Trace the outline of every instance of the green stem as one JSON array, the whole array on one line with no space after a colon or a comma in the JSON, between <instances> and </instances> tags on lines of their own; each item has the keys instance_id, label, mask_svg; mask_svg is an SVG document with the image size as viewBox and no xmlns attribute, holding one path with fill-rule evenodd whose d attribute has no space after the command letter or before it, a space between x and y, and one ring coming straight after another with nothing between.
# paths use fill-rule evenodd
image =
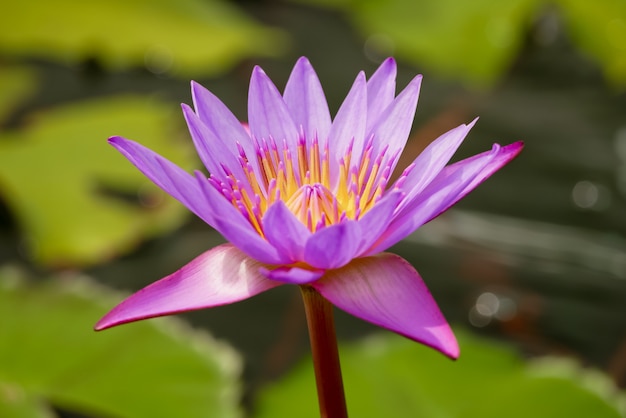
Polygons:
<instances>
[{"instance_id":1,"label":"green stem","mask_svg":"<svg viewBox=\"0 0 626 418\"><path fill-rule=\"evenodd\" d=\"M313 359L321 418L347 418L347 411L343 387L333 316L333 306L314 289L310 286L301 286L301 290L306 314Z\"/></svg>"}]
</instances>

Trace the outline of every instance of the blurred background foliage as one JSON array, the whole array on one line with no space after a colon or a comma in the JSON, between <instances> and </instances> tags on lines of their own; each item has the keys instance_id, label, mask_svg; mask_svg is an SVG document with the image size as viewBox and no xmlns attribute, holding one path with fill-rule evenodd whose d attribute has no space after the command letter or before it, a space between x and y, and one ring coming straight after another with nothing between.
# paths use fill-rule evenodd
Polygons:
<instances>
[{"instance_id":1,"label":"blurred background foliage","mask_svg":"<svg viewBox=\"0 0 626 418\"><path fill-rule=\"evenodd\" d=\"M510 67L523 46L525 38L536 20L547 18L543 12L554 11L563 20L567 33L577 48L597 60L608 80L621 88L626 82L626 4L620 0L599 0L592 3L579 0L514 0L510 1L484 0L464 2L456 0L428 1L398 0L383 1L377 0L294 0L299 2L341 9L360 32L369 38L367 47L375 54L388 54L392 52L417 66L428 68L438 74L459 80L468 84L483 87L493 85ZM535 34L538 42L550 42L557 34L555 23L547 23Z\"/></svg>"},{"instance_id":2,"label":"blurred background foliage","mask_svg":"<svg viewBox=\"0 0 626 418\"><path fill-rule=\"evenodd\" d=\"M492 142L527 141L523 155L455 208L393 249L417 266L461 338L462 356L456 364L425 348L390 335L365 338L373 328L338 311L337 316L349 405L353 416L495 417L500 416L626 416L622 387L626 384L626 6L625 0L416 1L412 0L281 0L251 1L202 0L56 1L32 0L3 4L0 16L0 202L0 366L0 417L308 416L316 416L314 383L306 356L306 329L296 289L281 288L240 304L185 315L183 319L152 320L96 334L90 329L100 315L124 297L107 291L105 286L133 291L175 270L222 239L149 182L105 142L108 136L121 135L141 142L189 170L199 167L177 103L190 103L189 78L199 80L245 120L247 82L252 66L259 63L281 88L296 58L307 54L319 74L332 110L337 109L357 71L364 69L370 74L387 55L398 58L400 87L417 72L425 73L420 109L402 164L406 165L437 135L480 114L482 119L459 154L463 156L487 149ZM203 330L190 330L184 320ZM208 337L207 330L227 343Z\"/></svg>"}]
</instances>

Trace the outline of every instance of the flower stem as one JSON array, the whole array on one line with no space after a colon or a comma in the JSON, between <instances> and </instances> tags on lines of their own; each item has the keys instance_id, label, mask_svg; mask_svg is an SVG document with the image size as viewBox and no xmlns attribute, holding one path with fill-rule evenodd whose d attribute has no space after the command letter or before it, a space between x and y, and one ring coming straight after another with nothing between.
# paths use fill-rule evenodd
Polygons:
<instances>
[{"instance_id":1,"label":"flower stem","mask_svg":"<svg viewBox=\"0 0 626 418\"><path fill-rule=\"evenodd\" d=\"M333 315L333 306L314 289L310 286L300 286L305 307L315 373L320 413L321 418L347 418L347 411L345 399L336 338Z\"/></svg>"}]
</instances>

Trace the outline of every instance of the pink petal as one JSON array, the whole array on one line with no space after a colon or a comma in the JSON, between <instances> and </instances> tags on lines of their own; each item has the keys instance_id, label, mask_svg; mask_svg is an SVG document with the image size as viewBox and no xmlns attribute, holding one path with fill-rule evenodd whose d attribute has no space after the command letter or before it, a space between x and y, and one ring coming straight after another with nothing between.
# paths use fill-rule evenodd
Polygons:
<instances>
[{"instance_id":1,"label":"pink petal","mask_svg":"<svg viewBox=\"0 0 626 418\"><path fill-rule=\"evenodd\" d=\"M313 138L317 137L323 145L326 143L331 125L331 119L326 99L320 82L314 70L309 61L305 57L301 57L297 62L293 69L285 88L283 97L295 123L298 128L302 127L309 146Z\"/></svg>"},{"instance_id":2,"label":"pink petal","mask_svg":"<svg viewBox=\"0 0 626 418\"><path fill-rule=\"evenodd\" d=\"M351 142L354 141L352 159L352 161L359 161L365 142L367 114L367 102L366 81L364 73L361 71L355 80L351 89L341 105L333 122L329 135L329 145L331 156L331 174L334 183L338 176L338 166L340 159L344 157Z\"/></svg>"},{"instance_id":3,"label":"pink petal","mask_svg":"<svg viewBox=\"0 0 626 418\"><path fill-rule=\"evenodd\" d=\"M402 207L408 202L412 201L415 196L419 195L424 189L442 170L452 157L478 119L476 119L468 125L463 124L445 133L430 144L421 152L413 162L414 166L403 182L401 189L407 193Z\"/></svg>"},{"instance_id":4,"label":"pink petal","mask_svg":"<svg viewBox=\"0 0 626 418\"><path fill-rule=\"evenodd\" d=\"M241 145L254 172L258 175L260 173L257 160L254 156L256 155L255 147L250 135L247 125L242 124L223 102L212 93L199 84L192 81L192 96L196 114L204 126L211 132L213 137L219 139L232 156L239 156L240 153L237 144ZM207 143L205 153L211 153L213 148ZM204 162L203 154L199 149L199 154ZM228 166L232 171L232 166L229 162Z\"/></svg>"},{"instance_id":5,"label":"pink petal","mask_svg":"<svg viewBox=\"0 0 626 418\"><path fill-rule=\"evenodd\" d=\"M266 268L261 268L260 272L269 279L283 283L298 285L302 285L307 284L316 280L325 274L325 270L313 269L313 270L290 266L286 266L270 270Z\"/></svg>"},{"instance_id":6,"label":"pink petal","mask_svg":"<svg viewBox=\"0 0 626 418\"><path fill-rule=\"evenodd\" d=\"M517 157L524 147L523 141L519 141L499 148L497 154L490 159L488 163L479 174L456 195L455 199L449 202L447 206L441 209L438 213L434 213L426 222L431 220L451 207L482 183L501 168ZM446 167L442 171L442 176L449 176L476 160L487 158L492 151L487 151L456 163Z\"/></svg>"},{"instance_id":7,"label":"pink petal","mask_svg":"<svg viewBox=\"0 0 626 418\"><path fill-rule=\"evenodd\" d=\"M390 330L433 348L454 359L459 356L459 346L452 331L417 271L405 260L395 254L383 253L373 257L357 259L341 269L328 271L323 278L310 284L337 307L361 319Z\"/></svg>"},{"instance_id":8,"label":"pink petal","mask_svg":"<svg viewBox=\"0 0 626 418\"><path fill-rule=\"evenodd\" d=\"M384 147L388 146L387 156L391 156L400 153L405 147L413 122L417 106L422 78L422 76L416 76L388 107L384 110L375 122L370 131L368 131L367 136L373 136L374 140L374 152L380 152ZM372 118L368 113L368 120Z\"/></svg>"},{"instance_id":9,"label":"pink petal","mask_svg":"<svg viewBox=\"0 0 626 418\"><path fill-rule=\"evenodd\" d=\"M402 191L396 190L391 190L370 210L358 220L361 226L362 235L357 254L363 254L380 238L387 229L390 223L393 219L394 212L403 195Z\"/></svg>"},{"instance_id":10,"label":"pink petal","mask_svg":"<svg viewBox=\"0 0 626 418\"><path fill-rule=\"evenodd\" d=\"M184 205L207 223L212 224L213 215L201 197L199 199L199 189L195 183L192 176L173 163L149 149L133 141L120 137L111 137L108 141L147 177L158 186L173 197L180 201Z\"/></svg>"},{"instance_id":11,"label":"pink petal","mask_svg":"<svg viewBox=\"0 0 626 418\"><path fill-rule=\"evenodd\" d=\"M423 224L431 220L449 208L500 168L515 157L521 150L521 142L504 147L495 144L492 150L461 161L443 169L438 175L423 191L403 206L394 219L383 237L367 254L373 254L385 250L410 234Z\"/></svg>"},{"instance_id":12,"label":"pink petal","mask_svg":"<svg viewBox=\"0 0 626 418\"><path fill-rule=\"evenodd\" d=\"M210 130L193 111L189 106L182 104L183 113L185 118L196 149L200 158L210 174L218 178L223 179L227 176L222 168L224 166L229 169L235 178L244 179L245 175L237 159L238 154L234 153L230 146L235 144L230 137L219 135Z\"/></svg>"},{"instance_id":13,"label":"pink petal","mask_svg":"<svg viewBox=\"0 0 626 418\"><path fill-rule=\"evenodd\" d=\"M211 225L228 241L232 243L252 258L268 264L282 264L291 262L289 256L276 250L268 241L264 240L245 217L209 183L205 176L200 172L196 172L196 180L199 185L201 196L211 208L213 215L214 213Z\"/></svg>"},{"instance_id":14,"label":"pink petal","mask_svg":"<svg viewBox=\"0 0 626 418\"><path fill-rule=\"evenodd\" d=\"M250 160L255 160L251 157L255 155L254 145L248 133L237 118L228 108L225 104L212 93L196 82L192 82L192 97L195 111L202 123L212 132L214 136L222 138L225 144L233 155L238 155L237 142L242 146Z\"/></svg>"},{"instance_id":15,"label":"pink petal","mask_svg":"<svg viewBox=\"0 0 626 418\"><path fill-rule=\"evenodd\" d=\"M293 153L297 148L299 133L288 109L280 93L272 82L260 67L256 66L253 71L249 87L248 110L249 128L253 137L259 139L266 139L273 138L280 147L284 140Z\"/></svg>"},{"instance_id":16,"label":"pink petal","mask_svg":"<svg viewBox=\"0 0 626 418\"><path fill-rule=\"evenodd\" d=\"M396 81L396 61L392 58L387 58L370 78L367 82L367 96L368 100L367 113L368 117L367 124L367 132L371 131L371 127L395 97Z\"/></svg>"},{"instance_id":17,"label":"pink petal","mask_svg":"<svg viewBox=\"0 0 626 418\"><path fill-rule=\"evenodd\" d=\"M125 323L148 318L213 307L228 304L246 299L281 284L266 278L258 271L263 265L247 256L232 245L225 244L207 251L176 272L144 288L126 299L107 314L96 324L95 329L100 330Z\"/></svg>"},{"instance_id":18,"label":"pink petal","mask_svg":"<svg viewBox=\"0 0 626 418\"><path fill-rule=\"evenodd\" d=\"M305 245L311 234L307 227L295 217L295 216L282 201L278 201L269 207L263 218L263 226L265 237L280 253L287 254L292 262L302 261L304 256L304 251Z\"/></svg>"},{"instance_id":19,"label":"pink petal","mask_svg":"<svg viewBox=\"0 0 626 418\"><path fill-rule=\"evenodd\" d=\"M331 269L338 268L347 264L354 258L358 249L361 238L361 228L358 222L352 221L345 221L340 223L323 228L312 235L308 240L305 247L304 261L311 266L320 269Z\"/></svg>"}]
</instances>

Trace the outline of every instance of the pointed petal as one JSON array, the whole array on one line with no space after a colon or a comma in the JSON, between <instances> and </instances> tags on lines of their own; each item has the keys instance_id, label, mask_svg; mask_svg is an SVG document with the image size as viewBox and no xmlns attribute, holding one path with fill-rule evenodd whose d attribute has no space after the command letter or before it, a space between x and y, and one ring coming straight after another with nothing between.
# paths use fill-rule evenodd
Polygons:
<instances>
[{"instance_id":1,"label":"pointed petal","mask_svg":"<svg viewBox=\"0 0 626 418\"><path fill-rule=\"evenodd\" d=\"M430 144L421 152L413 162L414 166L402 183L401 189L406 192L406 196L401 206L404 206L406 202L412 201L415 196L419 195L424 189L442 170L452 157L478 119L476 119L468 125L463 124L445 133Z\"/></svg>"},{"instance_id":2,"label":"pointed petal","mask_svg":"<svg viewBox=\"0 0 626 418\"><path fill-rule=\"evenodd\" d=\"M243 179L245 176L236 156L225 142L205 125L189 106L183 104L182 107L184 116L194 143L201 160L211 175L221 179L225 178L226 176L222 167L227 167L236 178ZM229 142L232 138L227 137Z\"/></svg>"},{"instance_id":3,"label":"pointed petal","mask_svg":"<svg viewBox=\"0 0 626 418\"><path fill-rule=\"evenodd\" d=\"M311 234L308 228L298 220L292 212L287 207L283 201L278 201L269 207L263 218L263 227L266 239L281 253L289 255L291 262L303 261L303 258L305 245Z\"/></svg>"},{"instance_id":4,"label":"pointed petal","mask_svg":"<svg viewBox=\"0 0 626 418\"><path fill-rule=\"evenodd\" d=\"M237 146L238 142L242 147L255 173L258 173L258 165L255 157L255 148L249 133L235 115L229 110L227 106L212 93L199 84L192 81L192 97L196 114L209 131L211 131L214 137L220 138L225 147L230 151L231 155L238 156L239 152Z\"/></svg>"},{"instance_id":5,"label":"pointed petal","mask_svg":"<svg viewBox=\"0 0 626 418\"><path fill-rule=\"evenodd\" d=\"M202 122L217 136L221 136L228 139L232 143L231 150L233 154L237 154L236 142L239 142L248 152L247 146L252 146L252 142L250 137L238 119L228 108L225 104L212 93L199 84L192 81L191 84L193 102L196 113ZM253 147L249 149L253 152Z\"/></svg>"},{"instance_id":6,"label":"pointed petal","mask_svg":"<svg viewBox=\"0 0 626 418\"><path fill-rule=\"evenodd\" d=\"M438 213L434 213L426 222L428 222L451 207L482 183L501 168L517 157L522 150L524 145L523 141L519 141L502 147L498 147L497 152L489 161L489 162L478 175L474 177L472 181L463 188L448 205L441 209ZM471 164L476 160L487 159L489 154L494 151L487 151L456 163L444 168L442 172L442 176L450 176L454 173L464 169L467 165Z\"/></svg>"},{"instance_id":7,"label":"pointed petal","mask_svg":"<svg viewBox=\"0 0 626 418\"><path fill-rule=\"evenodd\" d=\"M397 67L394 58L387 58L370 78L367 83L367 95L368 101L367 112L368 118L366 131L369 132L374 122L378 119L380 115L395 98L396 80Z\"/></svg>"},{"instance_id":8,"label":"pointed petal","mask_svg":"<svg viewBox=\"0 0 626 418\"><path fill-rule=\"evenodd\" d=\"M168 160L162 157L151 150L135 142L121 137L117 136L109 138L108 142L120 152L148 178L167 193L178 200L184 205L207 223L211 223L212 215L208 209L203 199L198 197L199 190L191 175L180 168Z\"/></svg>"},{"instance_id":9,"label":"pointed petal","mask_svg":"<svg viewBox=\"0 0 626 418\"><path fill-rule=\"evenodd\" d=\"M238 149L234 146L238 142L243 146L252 145L252 141L240 121L226 105L212 93L196 82L192 80L191 85L191 95L196 113L202 122L216 135L221 135L225 138L229 138L232 143L231 151L236 154Z\"/></svg>"},{"instance_id":10,"label":"pointed petal","mask_svg":"<svg viewBox=\"0 0 626 418\"><path fill-rule=\"evenodd\" d=\"M311 266L321 269L332 269L341 267L348 263L355 256L359 246L361 235L361 229L357 221L345 221L344 222L326 227L313 234L306 243L304 257L304 261Z\"/></svg>"},{"instance_id":11,"label":"pointed petal","mask_svg":"<svg viewBox=\"0 0 626 418\"><path fill-rule=\"evenodd\" d=\"M305 57L301 57L297 62L293 69L285 88L284 96L284 100L298 129L302 126L308 145L314 137L318 137L321 143L326 143L331 125L331 119L326 99L320 82L313 68L310 63Z\"/></svg>"},{"instance_id":12,"label":"pointed petal","mask_svg":"<svg viewBox=\"0 0 626 418\"><path fill-rule=\"evenodd\" d=\"M318 279L324 275L325 270L313 270L296 267L280 267L273 270L270 270L266 268L261 268L260 272L269 279L280 282L297 285L302 285L310 283Z\"/></svg>"},{"instance_id":13,"label":"pointed petal","mask_svg":"<svg viewBox=\"0 0 626 418\"><path fill-rule=\"evenodd\" d=\"M418 100L422 77L417 75L388 107L382 112L370 131L367 135L369 137L373 135L374 141L374 151L379 152L386 146L388 146L387 156L398 155L403 150L410 133L414 118ZM368 120L370 119L370 115L368 115Z\"/></svg>"},{"instance_id":14,"label":"pointed petal","mask_svg":"<svg viewBox=\"0 0 626 418\"><path fill-rule=\"evenodd\" d=\"M377 256L359 259L340 269L327 272L323 278L310 284L337 307L359 318L390 330L433 348L454 359L459 356L459 348L455 337L432 296L417 271L405 260L395 254L383 253Z\"/></svg>"},{"instance_id":15,"label":"pointed petal","mask_svg":"<svg viewBox=\"0 0 626 418\"><path fill-rule=\"evenodd\" d=\"M420 226L437 216L449 208L501 167L514 158L521 150L521 142L504 147L495 144L492 150L461 161L443 169L435 179L418 195L409 202L399 211L380 241L366 253L371 254L385 250L410 234Z\"/></svg>"},{"instance_id":16,"label":"pointed petal","mask_svg":"<svg viewBox=\"0 0 626 418\"><path fill-rule=\"evenodd\" d=\"M207 251L176 272L152 284L132 295L113 309L96 324L95 329L100 330L125 323L153 317L223 305L244 300L281 284L266 278L258 271L262 264L248 257L232 245L225 244Z\"/></svg>"},{"instance_id":17,"label":"pointed petal","mask_svg":"<svg viewBox=\"0 0 626 418\"><path fill-rule=\"evenodd\" d=\"M292 153L296 151L299 137L299 133L287 107L281 95L275 86L260 67L255 67L252 74L249 91L248 111L249 125L250 131L253 137L259 139L267 139L272 137L280 147L285 140Z\"/></svg>"},{"instance_id":18,"label":"pointed petal","mask_svg":"<svg viewBox=\"0 0 626 418\"><path fill-rule=\"evenodd\" d=\"M391 190L370 210L363 216L358 221L361 226L362 235L361 240L357 254L363 254L380 238L387 229L393 219L393 215L396 208L403 196L402 192L398 190Z\"/></svg>"},{"instance_id":19,"label":"pointed petal","mask_svg":"<svg viewBox=\"0 0 626 418\"><path fill-rule=\"evenodd\" d=\"M355 80L348 94L341 105L333 122L329 135L329 147L332 159L331 164L331 174L335 179L338 174L338 163L345 155L350 144L354 139L352 161L357 161L360 157L365 141L367 114L367 96L365 75L362 71Z\"/></svg>"},{"instance_id":20,"label":"pointed petal","mask_svg":"<svg viewBox=\"0 0 626 418\"><path fill-rule=\"evenodd\" d=\"M232 243L238 248L254 259L269 264L279 264L290 263L289 255L281 253L268 242L264 240L245 217L210 184L204 175L200 172L196 172L196 180L199 187L199 191L210 207L213 214L211 226L215 229L228 241Z\"/></svg>"}]
</instances>

